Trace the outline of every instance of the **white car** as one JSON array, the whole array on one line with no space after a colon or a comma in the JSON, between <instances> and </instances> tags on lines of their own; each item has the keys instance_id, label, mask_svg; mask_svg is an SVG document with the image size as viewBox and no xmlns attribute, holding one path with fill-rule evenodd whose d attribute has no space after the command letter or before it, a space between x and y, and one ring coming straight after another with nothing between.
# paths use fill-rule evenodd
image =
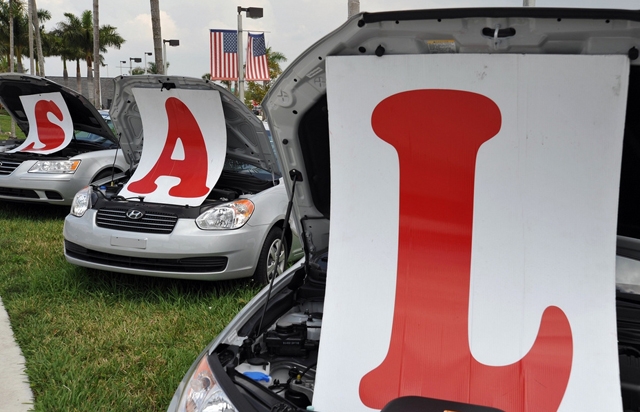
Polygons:
<instances>
[{"instance_id":1,"label":"white car","mask_svg":"<svg viewBox=\"0 0 640 412\"><path fill-rule=\"evenodd\" d=\"M72 90L44 78L34 76L3 73L0 77L0 102L16 122L18 127L27 135L27 139L14 139L0 140L0 200L70 205L75 194L90 183L127 170L129 166L124 154L118 147L118 139L109 126L110 120L102 115L81 95Z\"/></svg>"},{"instance_id":2,"label":"white car","mask_svg":"<svg viewBox=\"0 0 640 412\"><path fill-rule=\"evenodd\" d=\"M200 354L176 390L168 412L241 411L405 411L513 412L640 411L640 115L640 15L639 11L526 8L487 8L398 11L359 14L309 48L280 75L263 102L305 247L305 258L256 296Z\"/></svg>"},{"instance_id":3,"label":"white car","mask_svg":"<svg viewBox=\"0 0 640 412\"><path fill-rule=\"evenodd\" d=\"M64 226L64 252L68 262L85 267L132 274L188 279L215 280L251 277L263 283L275 272L276 256L279 249L278 269L283 272L295 234L284 222L287 197L271 146L261 122L230 93L208 81L178 77L152 76L136 76L116 78L116 92L111 116L116 127L122 134L123 150L135 166L116 182L89 186L77 193Z\"/></svg>"}]
</instances>

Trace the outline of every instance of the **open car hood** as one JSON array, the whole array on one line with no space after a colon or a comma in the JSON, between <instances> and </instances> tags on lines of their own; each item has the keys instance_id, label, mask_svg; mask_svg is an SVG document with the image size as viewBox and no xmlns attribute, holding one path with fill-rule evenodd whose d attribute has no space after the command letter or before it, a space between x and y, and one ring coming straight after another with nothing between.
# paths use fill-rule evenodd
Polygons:
<instances>
[{"instance_id":1,"label":"open car hood","mask_svg":"<svg viewBox=\"0 0 640 412\"><path fill-rule=\"evenodd\" d=\"M0 77L0 101L15 120L19 128L27 135L29 134L29 122L22 103L20 96L24 96L57 92L61 94L67 106L72 119L74 129L98 135L117 143L117 139L105 121L103 117L91 103L82 95L66 87L45 78L23 74L3 73Z\"/></svg>"},{"instance_id":2,"label":"open car hood","mask_svg":"<svg viewBox=\"0 0 640 412\"><path fill-rule=\"evenodd\" d=\"M216 91L220 93L226 126L227 140L227 157L234 158L275 173L279 172L276 159L268 138L261 121L232 94L225 89L216 85L212 81L185 77L151 75L147 76L120 76L115 79L115 87L114 104L110 113L113 122L120 136L120 144L129 163L134 167L139 163L144 145L144 133L141 117L133 91L134 88L151 89L163 89L207 90Z\"/></svg>"},{"instance_id":3,"label":"open car hood","mask_svg":"<svg viewBox=\"0 0 640 412\"><path fill-rule=\"evenodd\" d=\"M307 277L324 270L326 281L322 331L313 403L315 410L381 410L393 399L409 395L466 402L510 411L533 410L566 411L589 409L621 411L614 291L618 186L623 142L638 145L637 100L640 77L640 12L599 9L490 8L425 10L358 14L300 55L278 79L262 102L290 193L295 180L294 207L305 248ZM637 168L626 171L623 158L623 178L634 180L625 206L637 217ZM541 331L548 325L561 323L547 352ZM534 395L522 382L529 380L547 389ZM523 363L554 368L530 373ZM581 366L596 365L594 375L582 374ZM593 396L595 387L610 387L606 395ZM557 358L543 360L542 353L557 354ZM500 376L483 388L477 383ZM598 333L581 335L581 327ZM354 352L363 363L353 364ZM584 316L592 308L599 314ZM592 258L600 263L584 265ZM578 291L575 285L590 285Z\"/></svg>"},{"instance_id":4,"label":"open car hood","mask_svg":"<svg viewBox=\"0 0 640 412\"><path fill-rule=\"evenodd\" d=\"M297 216L303 219L321 219L314 223L312 231L321 231L315 235L307 233L310 251L326 249L328 240L328 225L320 225L319 221L330 217L329 113L327 107L327 82L326 59L331 56L378 56L447 53L468 54L472 53L505 54L523 53L534 54L607 54L630 55L632 65L637 65L640 42L636 34L640 27L640 11L609 9L581 9L521 7L517 8L477 8L408 10L358 14L310 47L291 63L270 89L262 103L286 180L290 191L292 170L302 171L302 175L295 192L294 207Z\"/></svg>"}]
</instances>

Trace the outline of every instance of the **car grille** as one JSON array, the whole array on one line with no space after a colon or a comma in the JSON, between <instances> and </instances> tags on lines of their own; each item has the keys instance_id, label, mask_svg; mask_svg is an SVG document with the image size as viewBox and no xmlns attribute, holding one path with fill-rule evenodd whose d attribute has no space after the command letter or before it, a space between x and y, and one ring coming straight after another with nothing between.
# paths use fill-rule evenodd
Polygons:
<instances>
[{"instance_id":1,"label":"car grille","mask_svg":"<svg viewBox=\"0 0 640 412\"><path fill-rule=\"evenodd\" d=\"M179 218L173 214L153 212L146 211L143 217L135 220L131 219L126 216L128 209L103 208L98 210L96 218L96 224L100 227L115 229L124 231L148 233L168 234L172 232Z\"/></svg>"},{"instance_id":2,"label":"car grille","mask_svg":"<svg viewBox=\"0 0 640 412\"><path fill-rule=\"evenodd\" d=\"M23 161L5 160L1 160L0 163L0 175L8 175L12 173L22 162Z\"/></svg>"},{"instance_id":3,"label":"car grille","mask_svg":"<svg viewBox=\"0 0 640 412\"><path fill-rule=\"evenodd\" d=\"M175 259L164 259L133 257L111 254L88 249L81 246L65 240L65 249L66 253L69 257L84 261L108 266L152 271L189 273L223 272L227 266L228 258L224 256L198 257Z\"/></svg>"}]
</instances>

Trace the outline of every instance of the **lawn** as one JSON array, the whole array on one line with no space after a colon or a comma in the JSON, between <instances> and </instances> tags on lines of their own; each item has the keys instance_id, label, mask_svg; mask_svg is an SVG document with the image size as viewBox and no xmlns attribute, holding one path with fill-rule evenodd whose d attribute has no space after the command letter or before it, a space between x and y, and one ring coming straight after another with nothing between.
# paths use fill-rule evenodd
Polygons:
<instances>
[{"instance_id":1,"label":"lawn","mask_svg":"<svg viewBox=\"0 0 640 412\"><path fill-rule=\"evenodd\" d=\"M11 118L4 109L0 109L0 139L7 139L11 130ZM17 137L24 138L25 136L23 132L16 126L16 131Z\"/></svg>"},{"instance_id":2,"label":"lawn","mask_svg":"<svg viewBox=\"0 0 640 412\"><path fill-rule=\"evenodd\" d=\"M182 281L118 274L84 269L67 263L64 258L62 244L63 220L69 209L42 205L29 205L0 202L0 295L9 314L14 333L26 359L26 368L35 399L34 411L165 411L178 384L191 364L206 344L211 341L259 289L254 285L246 282L206 282Z\"/></svg>"}]
</instances>

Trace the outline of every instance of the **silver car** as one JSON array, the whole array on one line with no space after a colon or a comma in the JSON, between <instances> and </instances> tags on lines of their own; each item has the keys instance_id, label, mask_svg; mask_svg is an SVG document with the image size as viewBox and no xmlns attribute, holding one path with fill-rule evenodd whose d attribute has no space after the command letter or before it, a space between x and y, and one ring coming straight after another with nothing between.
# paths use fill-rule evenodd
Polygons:
<instances>
[{"instance_id":1,"label":"silver car","mask_svg":"<svg viewBox=\"0 0 640 412\"><path fill-rule=\"evenodd\" d=\"M75 194L90 183L121 172L128 169L128 164L124 154L118 147L118 139L109 125L110 121L108 114L102 115L81 95L72 90L44 78L26 75L8 74L0 74L0 101L16 122L19 127L26 135L44 126L23 106L24 98L58 95L71 118L69 130L71 135L68 143L49 153L39 153L33 150L15 150L24 147L25 139L10 139L0 141L0 199L15 201L70 205Z\"/></svg>"},{"instance_id":2,"label":"silver car","mask_svg":"<svg viewBox=\"0 0 640 412\"><path fill-rule=\"evenodd\" d=\"M278 79L262 102L294 204L306 257L257 295L199 355L178 386L167 412L246 411L376 411L391 412L640 411L640 116L640 12L628 10L522 8L407 10L357 14L301 54Z\"/></svg>"},{"instance_id":3,"label":"silver car","mask_svg":"<svg viewBox=\"0 0 640 412\"><path fill-rule=\"evenodd\" d=\"M284 225L287 197L275 157L262 123L230 93L208 81L177 77L136 76L117 79L114 107L111 114L116 127L123 135L122 148L135 166L127 172L127 177L102 186L92 185L77 193L64 227L64 248L67 261L80 266L124 273L185 279L216 280L249 277L263 283L275 272L276 254L280 250L278 269L281 273L296 235ZM167 148L174 127L177 134L171 152L182 151L165 158L170 167L152 182L156 192L138 196L131 196L137 177L150 161L159 162L147 170L153 173L163 161L157 159L162 147ZM185 195L177 197L171 195L172 185L192 191L196 184L186 184L174 176L206 183L208 193L194 200ZM198 161L205 151L209 160L208 171L198 172ZM148 108L167 98L165 106ZM212 149L210 140L222 144L218 149ZM159 132L153 128L163 123ZM219 133L211 133L211 129L217 129Z\"/></svg>"}]
</instances>

